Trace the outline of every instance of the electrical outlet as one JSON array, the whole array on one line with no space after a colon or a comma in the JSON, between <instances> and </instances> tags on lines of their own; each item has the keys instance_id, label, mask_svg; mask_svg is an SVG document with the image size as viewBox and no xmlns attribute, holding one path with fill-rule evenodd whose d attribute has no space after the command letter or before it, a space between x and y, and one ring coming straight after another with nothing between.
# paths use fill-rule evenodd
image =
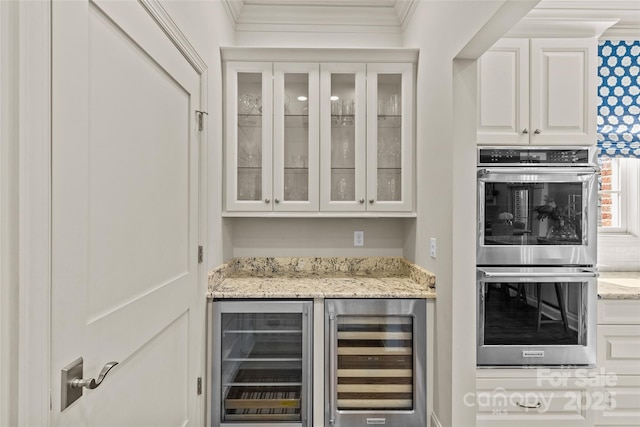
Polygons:
<instances>
[{"instance_id":1,"label":"electrical outlet","mask_svg":"<svg viewBox=\"0 0 640 427\"><path fill-rule=\"evenodd\" d=\"M354 246L364 246L364 232L362 231L354 231Z\"/></svg>"},{"instance_id":2,"label":"electrical outlet","mask_svg":"<svg viewBox=\"0 0 640 427\"><path fill-rule=\"evenodd\" d=\"M436 257L436 239L434 238L430 238L430 256L435 259Z\"/></svg>"}]
</instances>

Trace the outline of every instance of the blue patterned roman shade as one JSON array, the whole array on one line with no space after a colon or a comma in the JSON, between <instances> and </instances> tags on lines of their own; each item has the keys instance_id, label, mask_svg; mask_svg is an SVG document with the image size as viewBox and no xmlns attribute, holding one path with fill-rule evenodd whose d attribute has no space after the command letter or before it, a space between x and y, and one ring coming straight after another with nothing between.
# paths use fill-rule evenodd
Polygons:
<instances>
[{"instance_id":1,"label":"blue patterned roman shade","mask_svg":"<svg viewBox=\"0 0 640 427\"><path fill-rule=\"evenodd\" d=\"M601 156L614 157L633 157L640 158L640 40L604 40L599 43L598 76L599 85L598 92L598 127L597 142Z\"/></svg>"}]
</instances>

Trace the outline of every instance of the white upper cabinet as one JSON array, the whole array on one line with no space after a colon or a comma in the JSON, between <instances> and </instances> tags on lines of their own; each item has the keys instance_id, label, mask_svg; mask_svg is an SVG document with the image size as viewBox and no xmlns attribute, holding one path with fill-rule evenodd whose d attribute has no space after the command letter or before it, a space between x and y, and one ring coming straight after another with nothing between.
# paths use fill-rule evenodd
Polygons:
<instances>
[{"instance_id":1,"label":"white upper cabinet","mask_svg":"<svg viewBox=\"0 0 640 427\"><path fill-rule=\"evenodd\" d=\"M341 63L339 64L321 64L321 181L320 185L321 207L322 211L347 211L364 212L366 208L366 118L366 63Z\"/></svg>"},{"instance_id":2,"label":"white upper cabinet","mask_svg":"<svg viewBox=\"0 0 640 427\"><path fill-rule=\"evenodd\" d=\"M319 63L274 63L274 77L273 174L274 211L303 212L318 211L319 143Z\"/></svg>"},{"instance_id":3,"label":"white upper cabinet","mask_svg":"<svg viewBox=\"0 0 640 427\"><path fill-rule=\"evenodd\" d=\"M231 210L257 212L272 211L272 108L273 100L272 63L253 62L231 63L226 64L225 72L226 84L226 106L225 129L226 147L226 209Z\"/></svg>"},{"instance_id":4,"label":"white upper cabinet","mask_svg":"<svg viewBox=\"0 0 640 427\"><path fill-rule=\"evenodd\" d=\"M409 216L415 216L413 203L414 181L414 61L394 61L373 55L378 62L345 62L342 55L339 62L325 61L321 53L319 62L303 62L314 54L308 50L298 50L296 60L262 62L270 54L257 50L254 54L261 62L225 61L225 216ZM413 51L408 56L414 58L417 52Z\"/></svg>"},{"instance_id":5,"label":"white upper cabinet","mask_svg":"<svg viewBox=\"0 0 640 427\"><path fill-rule=\"evenodd\" d=\"M596 143L597 83L597 42L595 38L557 39L542 38L538 39L501 39L479 59L478 100L478 124L477 143L483 145L592 145Z\"/></svg>"},{"instance_id":6,"label":"white upper cabinet","mask_svg":"<svg viewBox=\"0 0 640 427\"><path fill-rule=\"evenodd\" d=\"M413 64L378 63L362 64L341 64L321 64L321 211L411 212L413 187Z\"/></svg>"},{"instance_id":7,"label":"white upper cabinet","mask_svg":"<svg viewBox=\"0 0 640 427\"><path fill-rule=\"evenodd\" d=\"M367 202L369 211L389 211L408 212L412 211L414 143L413 145L413 107L414 99L413 64L367 64L367 73Z\"/></svg>"}]
</instances>

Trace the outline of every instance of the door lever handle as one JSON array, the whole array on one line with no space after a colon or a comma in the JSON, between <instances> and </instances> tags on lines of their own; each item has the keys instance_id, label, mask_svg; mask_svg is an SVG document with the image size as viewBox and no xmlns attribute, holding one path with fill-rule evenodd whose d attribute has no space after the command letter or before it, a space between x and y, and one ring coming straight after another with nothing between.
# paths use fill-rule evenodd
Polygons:
<instances>
[{"instance_id":1,"label":"door lever handle","mask_svg":"<svg viewBox=\"0 0 640 427\"><path fill-rule=\"evenodd\" d=\"M93 389L97 388L101 384L108 373L112 368L118 364L118 362L113 361L106 364L105 365L100 372L97 380L92 378L88 379L83 379L77 378L70 381L70 386L73 388L81 388L85 387L89 389Z\"/></svg>"},{"instance_id":2,"label":"door lever handle","mask_svg":"<svg viewBox=\"0 0 640 427\"><path fill-rule=\"evenodd\" d=\"M82 396L84 388L95 389L101 384L108 373L119 362L109 362L103 367L96 381L94 378L87 379L83 379L83 367L84 365L82 356L61 369L61 411L63 411Z\"/></svg>"}]
</instances>

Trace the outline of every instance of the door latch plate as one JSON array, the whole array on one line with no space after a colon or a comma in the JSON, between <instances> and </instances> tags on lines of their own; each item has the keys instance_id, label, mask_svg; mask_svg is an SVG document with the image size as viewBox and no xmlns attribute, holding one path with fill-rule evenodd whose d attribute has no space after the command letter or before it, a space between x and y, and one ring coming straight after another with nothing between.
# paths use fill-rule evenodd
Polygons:
<instances>
[{"instance_id":1,"label":"door latch plate","mask_svg":"<svg viewBox=\"0 0 640 427\"><path fill-rule=\"evenodd\" d=\"M72 380L77 379L83 379L83 358L82 356L61 369L61 411L63 411L74 402L82 396L83 392L83 387L72 387L71 384Z\"/></svg>"}]
</instances>

